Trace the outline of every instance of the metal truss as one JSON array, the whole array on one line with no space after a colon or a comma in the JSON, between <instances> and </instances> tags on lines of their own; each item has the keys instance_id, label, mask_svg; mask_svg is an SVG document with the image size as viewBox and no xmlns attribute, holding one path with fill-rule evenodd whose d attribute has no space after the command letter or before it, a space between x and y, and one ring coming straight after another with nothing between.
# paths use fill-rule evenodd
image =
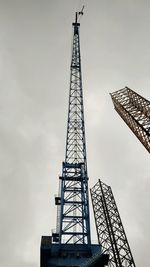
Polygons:
<instances>
[{"instance_id":1,"label":"metal truss","mask_svg":"<svg viewBox=\"0 0 150 267\"><path fill-rule=\"evenodd\" d=\"M118 113L121 117L126 123L141 142L150 153L150 101L147 100L126 86L125 88L124 88L113 93L111 93L111 97L115 108Z\"/></svg>"},{"instance_id":2,"label":"metal truss","mask_svg":"<svg viewBox=\"0 0 150 267\"><path fill-rule=\"evenodd\" d=\"M95 220L98 238L99 243L101 244L104 252L109 254L109 260L108 267L135 267L135 264L133 258L127 239L122 223L116 203L112 192L111 187L98 180L98 181L95 185L91 190L91 195L92 201Z\"/></svg>"},{"instance_id":3,"label":"metal truss","mask_svg":"<svg viewBox=\"0 0 150 267\"><path fill-rule=\"evenodd\" d=\"M85 134L84 121L83 98L82 86L81 67L80 50L79 35L79 23L75 23L77 24L73 24L74 28L73 44L72 55L71 68L70 85L69 102L68 117L67 132L66 153L66 157L65 161L69 163L77 163L84 162L85 164L85 171L86 169L86 157Z\"/></svg>"},{"instance_id":4,"label":"metal truss","mask_svg":"<svg viewBox=\"0 0 150 267\"><path fill-rule=\"evenodd\" d=\"M86 154L85 135L84 121L83 98L82 88L81 65L80 51L79 28L80 25L77 21L77 14L76 16L76 20L73 24L74 33L73 36L73 41L72 56L71 65L70 88L69 98L68 121L67 128L66 149L65 162L63 162L62 170L61 183L61 194L60 203L61 207L60 212L60 223L59 242L61 243L90 244L90 233L89 210L88 183Z\"/></svg>"}]
</instances>

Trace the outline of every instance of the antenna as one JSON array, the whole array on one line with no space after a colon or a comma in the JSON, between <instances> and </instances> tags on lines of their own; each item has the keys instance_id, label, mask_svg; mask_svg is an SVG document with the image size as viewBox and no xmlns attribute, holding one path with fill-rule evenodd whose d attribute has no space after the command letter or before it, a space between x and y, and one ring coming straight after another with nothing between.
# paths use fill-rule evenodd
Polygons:
<instances>
[{"instance_id":1,"label":"antenna","mask_svg":"<svg viewBox=\"0 0 150 267\"><path fill-rule=\"evenodd\" d=\"M76 12L75 21L75 23L78 23L78 21L84 13L83 12L85 6L83 4L83 6L80 12Z\"/></svg>"},{"instance_id":2,"label":"antenna","mask_svg":"<svg viewBox=\"0 0 150 267\"><path fill-rule=\"evenodd\" d=\"M82 10L77 14L82 15L84 14L83 11L85 6L83 4Z\"/></svg>"}]
</instances>

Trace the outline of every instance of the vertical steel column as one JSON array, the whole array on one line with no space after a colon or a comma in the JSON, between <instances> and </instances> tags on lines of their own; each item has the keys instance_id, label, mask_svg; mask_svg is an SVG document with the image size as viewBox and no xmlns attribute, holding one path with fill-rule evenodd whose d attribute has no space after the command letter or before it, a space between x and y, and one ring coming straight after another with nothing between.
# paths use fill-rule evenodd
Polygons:
<instances>
[{"instance_id":1,"label":"vertical steel column","mask_svg":"<svg viewBox=\"0 0 150 267\"><path fill-rule=\"evenodd\" d=\"M109 262L108 266L113 267L135 267L135 264L133 258L127 239L117 207L112 191L110 186L108 186L99 180L96 184L91 190L91 194L93 207L96 226L98 237L99 242L102 246L103 252L107 252L109 255Z\"/></svg>"}]
</instances>

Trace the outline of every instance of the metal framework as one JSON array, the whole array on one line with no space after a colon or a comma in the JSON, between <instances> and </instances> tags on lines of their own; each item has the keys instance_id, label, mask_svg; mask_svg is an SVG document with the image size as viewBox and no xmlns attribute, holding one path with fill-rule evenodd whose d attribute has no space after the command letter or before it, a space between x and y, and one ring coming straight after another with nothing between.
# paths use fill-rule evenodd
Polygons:
<instances>
[{"instance_id":1,"label":"metal framework","mask_svg":"<svg viewBox=\"0 0 150 267\"><path fill-rule=\"evenodd\" d=\"M91 195L93 207L96 226L98 238L99 243L101 244L104 252L109 254L109 260L108 267L135 267L135 264L133 258L127 239L117 207L111 188L111 187L103 183L103 182L99 180L91 190Z\"/></svg>"},{"instance_id":2,"label":"metal framework","mask_svg":"<svg viewBox=\"0 0 150 267\"><path fill-rule=\"evenodd\" d=\"M87 161L86 158L85 130L84 123L83 96L82 87L81 64L80 50L79 29L80 25L78 22L78 15L84 14L81 12L76 14L75 23L73 23L73 38L72 57L70 71L71 69L70 82L69 104L68 115L67 134L66 143L66 151L65 160L62 165L62 175L60 178L61 180L60 197L57 198L57 205L60 205L60 216L58 216L57 225L57 230L59 233L59 242L62 243L87 244L91 244L90 235L89 206L88 187Z\"/></svg>"},{"instance_id":3,"label":"metal framework","mask_svg":"<svg viewBox=\"0 0 150 267\"><path fill-rule=\"evenodd\" d=\"M126 123L141 142L150 153L150 101L147 100L129 88L127 87L110 94L114 105L114 107L118 113L121 117Z\"/></svg>"}]
</instances>

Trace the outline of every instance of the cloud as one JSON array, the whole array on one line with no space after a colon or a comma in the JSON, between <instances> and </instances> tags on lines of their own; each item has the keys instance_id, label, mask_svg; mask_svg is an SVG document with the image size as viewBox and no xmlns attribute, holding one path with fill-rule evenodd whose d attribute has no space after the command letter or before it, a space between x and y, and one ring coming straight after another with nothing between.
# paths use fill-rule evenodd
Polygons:
<instances>
[{"instance_id":1,"label":"cloud","mask_svg":"<svg viewBox=\"0 0 150 267\"><path fill-rule=\"evenodd\" d=\"M51 234L51 229L55 228L56 216L56 210L54 204L54 196L58 189L58 176L61 172L61 163L64 159L66 131L69 82L69 73L71 45L71 25L76 7L75 1L45 1L32 1L1 1L0 6L0 111L0 142L1 146L0 155L1 199L0 203L1 219L0 231L1 235L0 257L1 265L5 267L29 266L34 267L39 265L40 236ZM149 208L148 204L150 183L149 175L150 169L148 153L113 109L109 93L127 85L145 97L149 99L149 71L150 67L149 48L150 39L148 34L149 16L149 3L145 1L100 1L95 0L94 2L86 1L85 14L81 22L81 46L83 83L85 106L86 132L88 167L91 187L100 178L112 187L134 256L137 265L149 265L148 251L149 243ZM92 239L96 239L92 223Z\"/></svg>"}]
</instances>

